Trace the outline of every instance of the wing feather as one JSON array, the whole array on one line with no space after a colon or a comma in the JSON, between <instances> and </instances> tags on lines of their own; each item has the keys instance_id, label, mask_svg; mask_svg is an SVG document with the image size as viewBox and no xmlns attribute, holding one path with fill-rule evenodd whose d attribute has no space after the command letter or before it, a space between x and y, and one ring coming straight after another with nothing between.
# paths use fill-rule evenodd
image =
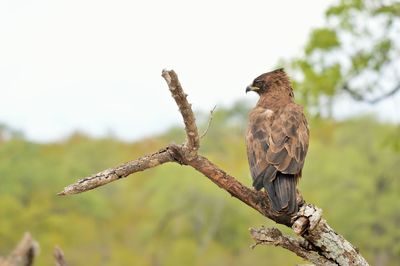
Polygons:
<instances>
[{"instance_id":1,"label":"wing feather","mask_svg":"<svg viewBox=\"0 0 400 266\"><path fill-rule=\"evenodd\" d=\"M252 177L256 188L262 186L262 180L259 180L261 175L265 177L265 169L272 175L268 178L271 182L275 178L277 171L287 174L291 174L300 177L308 147L309 132L306 120L302 111L302 107L294 103L290 103L285 107L276 111L271 115L271 111L257 106L250 114L249 118L250 122L246 140L247 140L247 150Z\"/></svg>"}]
</instances>

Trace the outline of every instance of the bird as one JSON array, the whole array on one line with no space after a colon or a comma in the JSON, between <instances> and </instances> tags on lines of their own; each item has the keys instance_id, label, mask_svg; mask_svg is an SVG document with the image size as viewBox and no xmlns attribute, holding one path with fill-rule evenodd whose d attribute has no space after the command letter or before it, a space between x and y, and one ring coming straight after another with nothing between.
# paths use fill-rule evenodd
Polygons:
<instances>
[{"instance_id":1,"label":"bird","mask_svg":"<svg viewBox=\"0 0 400 266\"><path fill-rule=\"evenodd\" d=\"M259 99L255 107L250 111L246 139L247 155L254 188L258 191L264 188L270 201L270 205L275 213L282 218L283 223L290 225L290 219L298 210L298 205L296 197L296 187L301 176L309 144L309 127L301 105L295 103L293 90L289 78L284 69L280 68L260 75L246 88L246 92L253 91L259 95Z\"/></svg>"}]
</instances>

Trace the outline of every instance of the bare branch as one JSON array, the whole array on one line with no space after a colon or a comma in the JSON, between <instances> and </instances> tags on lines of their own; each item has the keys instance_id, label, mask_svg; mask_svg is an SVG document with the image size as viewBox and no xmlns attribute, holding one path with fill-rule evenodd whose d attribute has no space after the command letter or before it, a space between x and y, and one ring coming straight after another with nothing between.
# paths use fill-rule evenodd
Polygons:
<instances>
[{"instance_id":1,"label":"bare branch","mask_svg":"<svg viewBox=\"0 0 400 266\"><path fill-rule=\"evenodd\" d=\"M186 164L192 167L196 170L200 172L221 188L225 190L232 196L238 199L259 212L263 215L277 222L282 224L291 225L286 223L286 220L282 220L282 218L286 218L281 216L272 210L268 196L264 192L251 189L241 183L236 179L228 174L217 166L211 162L206 158L202 156L198 155L196 158L190 161L182 161Z\"/></svg>"},{"instance_id":2,"label":"bare branch","mask_svg":"<svg viewBox=\"0 0 400 266\"><path fill-rule=\"evenodd\" d=\"M362 101L371 104L375 104L390 97L394 95L399 91L400 91L400 83L399 83L390 90L388 92L384 93L381 95L374 98L368 99L366 97L350 87L348 83L347 83L343 85L342 89L350 94L350 95L353 99L357 101Z\"/></svg>"},{"instance_id":3,"label":"bare branch","mask_svg":"<svg viewBox=\"0 0 400 266\"><path fill-rule=\"evenodd\" d=\"M64 254L60 247L56 246L54 250L54 257L56 262L56 266L67 266L67 265Z\"/></svg>"},{"instance_id":4,"label":"bare branch","mask_svg":"<svg viewBox=\"0 0 400 266\"><path fill-rule=\"evenodd\" d=\"M1 261L0 262L0 266L29 266L33 265L34 259L37 254L39 249L39 245L38 244L32 237L30 233L26 232L21 240L16 247L7 258Z\"/></svg>"},{"instance_id":5,"label":"bare branch","mask_svg":"<svg viewBox=\"0 0 400 266\"><path fill-rule=\"evenodd\" d=\"M185 94L179 81L176 73L172 70L168 71L169 70L163 70L162 73L163 78L165 79L168 85L172 95L178 106L183 118L185 126L185 130L187 135L187 147L191 150L197 152L199 145L199 137L194 115L191 106L187 100L187 94Z\"/></svg>"},{"instance_id":6,"label":"bare branch","mask_svg":"<svg viewBox=\"0 0 400 266\"><path fill-rule=\"evenodd\" d=\"M368 262L362 257L357 248L356 248L342 236L334 231L321 216L322 214L322 210L310 204L308 204L303 206L297 214L298 217L307 218L308 228L302 235L302 237L309 241L313 246L319 250L319 254L324 256L324 257L333 261L338 265L368 265ZM296 221L293 226L295 227Z\"/></svg>"},{"instance_id":7,"label":"bare branch","mask_svg":"<svg viewBox=\"0 0 400 266\"><path fill-rule=\"evenodd\" d=\"M133 161L128 162L114 168L110 168L91 176L83 178L75 183L70 185L66 187L60 192L56 195L68 195L75 194L87 191L120 179L126 177L131 174L137 172L145 170L159 165L168 162L174 161L174 159L171 155L169 148L164 149L150 155L145 156Z\"/></svg>"},{"instance_id":8,"label":"bare branch","mask_svg":"<svg viewBox=\"0 0 400 266\"><path fill-rule=\"evenodd\" d=\"M252 237L256 242L252 247L253 248L259 244L279 246L283 248L287 249L294 253L298 256L311 262L317 265L322 265L331 266L338 265L334 262L318 254L318 252L310 243L305 240L300 238L296 238L284 235L276 228L267 228L263 227L259 229L250 228L250 233Z\"/></svg>"},{"instance_id":9,"label":"bare branch","mask_svg":"<svg viewBox=\"0 0 400 266\"><path fill-rule=\"evenodd\" d=\"M210 112L210 116L208 121L207 126L205 130L200 137L201 140L207 133L211 125L212 120L213 118L213 114L216 108L216 104Z\"/></svg>"}]
</instances>

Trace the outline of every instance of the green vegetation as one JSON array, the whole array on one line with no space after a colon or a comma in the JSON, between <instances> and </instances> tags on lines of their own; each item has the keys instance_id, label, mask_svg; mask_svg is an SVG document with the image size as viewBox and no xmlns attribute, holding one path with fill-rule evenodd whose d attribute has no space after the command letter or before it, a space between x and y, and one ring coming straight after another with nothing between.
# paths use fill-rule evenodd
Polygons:
<instances>
[{"instance_id":1,"label":"green vegetation","mask_svg":"<svg viewBox=\"0 0 400 266\"><path fill-rule=\"evenodd\" d=\"M190 168L173 164L164 165L135 175L97 190L70 197L57 197L56 193L76 179L157 150L172 141L179 142L183 140L183 129L174 128L162 135L145 139L136 143L124 143L111 138L93 139L78 133L59 143L44 144L32 143L24 139L21 134L0 124L0 255L8 254L25 231L30 231L42 246L37 265L53 265L52 250L56 243L62 247L70 265L260 265L293 265L302 261L284 249L269 247L248 248L252 243L247 229L251 226L277 226L230 196ZM394 93L400 82L396 76L399 54L399 30L400 4L394 1L342 0L326 11L327 25L312 32L301 57L287 62L293 80L297 98L305 105L311 118L311 138L309 151L300 185L305 200L322 208L329 224L357 247L372 265L397 265L400 260L400 207L398 203L400 186L400 140L399 127L379 123L369 116L341 122L333 121L330 116L332 107L339 97L350 96L357 101L376 102ZM245 103L238 103L230 109L220 109L215 113L213 124L202 144L201 153L247 185L251 185L244 144L244 129L248 107Z\"/></svg>"},{"instance_id":2,"label":"green vegetation","mask_svg":"<svg viewBox=\"0 0 400 266\"><path fill-rule=\"evenodd\" d=\"M254 250L248 248L252 243L247 229L251 226L275 225L227 194L190 168L173 164L166 165L141 173L99 189L71 197L57 197L56 193L65 185L81 177L156 150L173 140L182 141L182 131L173 129L163 135L146 139L137 143L124 143L110 138L92 139L77 133L62 143L43 144L31 143L18 136L0 141L0 254L7 254L25 231L30 231L41 244L41 254L38 258L38 265L53 265L52 248L57 244L62 246L70 265L254 265L262 261L267 265L293 265L301 260L283 249L270 247L259 247ZM357 246L372 263L384 257L394 265L400 258L400 233L398 229L400 208L398 201L400 162L399 154L387 146L381 135L394 134L396 127L380 124L369 118L340 122L315 120L311 123L312 135L310 150L300 187L306 200L323 208L325 216L334 228ZM243 127L245 123L246 109L245 104L238 104L231 109L217 111L211 128L203 143L201 152L247 185L251 185L245 152Z\"/></svg>"},{"instance_id":3,"label":"green vegetation","mask_svg":"<svg viewBox=\"0 0 400 266\"><path fill-rule=\"evenodd\" d=\"M326 22L324 27L313 30L305 46L304 53L297 58L286 63L292 75L297 91L296 96L314 113L322 113L330 117L334 101L344 96L359 101L375 103L387 97L400 90L400 83L398 66L400 53L400 33L398 29L400 25L400 3L396 1L356 0L340 0L337 4L329 8L326 12Z\"/></svg>"}]
</instances>

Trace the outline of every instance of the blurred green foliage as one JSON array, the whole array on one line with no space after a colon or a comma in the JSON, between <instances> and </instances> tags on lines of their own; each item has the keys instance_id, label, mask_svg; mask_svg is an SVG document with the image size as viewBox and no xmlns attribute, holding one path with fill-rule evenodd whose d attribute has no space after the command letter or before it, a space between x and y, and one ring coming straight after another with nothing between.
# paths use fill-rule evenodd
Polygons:
<instances>
[{"instance_id":1,"label":"blurred green foliage","mask_svg":"<svg viewBox=\"0 0 400 266\"><path fill-rule=\"evenodd\" d=\"M258 247L253 251L249 247L252 243L247 229L252 226L277 226L230 196L191 168L174 164L168 164L143 172L101 188L75 196L63 197L56 196L57 192L80 177L93 173L157 150L173 140L177 142L183 140L182 129L172 129L163 135L152 137L136 143L124 143L111 138L93 139L77 133L61 143L41 144L29 142L19 137L9 137L0 141L0 254L7 255L25 231L30 231L42 246L37 265L53 265L52 250L56 243L63 248L70 265L255 265L261 262L266 265L293 265L302 261L284 249L271 247ZM323 208L325 217L334 228L357 246L372 263L383 256L391 265L400 260L400 232L398 228L400 221L400 207L398 201L400 162L399 154L385 146L381 135L394 133L396 129L392 126L377 123L370 117L343 122L312 120L311 125L312 136L310 149L300 186L305 199ZM216 111L212 126L203 141L200 152L247 185L251 185L243 138L247 107L244 103L239 103L231 108ZM280 229L290 233L285 227Z\"/></svg>"},{"instance_id":2,"label":"blurred green foliage","mask_svg":"<svg viewBox=\"0 0 400 266\"><path fill-rule=\"evenodd\" d=\"M309 110L311 114L322 114L326 117L331 117L334 101L343 97L350 97L355 100L373 103L380 101L400 89L400 71L398 67L400 60L400 3L395 0L382 1L370 0L341 0L326 10L326 22L325 26L313 30L305 46L304 53L299 57L282 63L288 66L296 88L298 98Z\"/></svg>"},{"instance_id":3,"label":"blurred green foliage","mask_svg":"<svg viewBox=\"0 0 400 266\"><path fill-rule=\"evenodd\" d=\"M42 246L37 265L53 265L52 250L55 245L61 246L70 265L259 265L292 265L303 262L291 253L280 248L266 247L248 248L252 243L247 228L262 225L272 226L276 225L222 191L203 176L188 167L169 164L157 167L84 194L57 198L56 193L76 179L160 149L170 142L182 142L184 137L182 128L173 128L164 134L134 143L125 143L112 138L94 139L77 132L64 142L45 144L33 143L24 139L21 133L0 124L0 254L7 255L25 231L30 231ZM400 140L399 127L380 123L370 116L339 122L328 117L318 118L321 112L329 113L335 100L345 93L357 100L373 99L378 94L399 83L390 73L399 62L399 30L400 4L395 1L342 0L326 11L327 25L312 32L302 57L289 62L297 98L308 108L309 114L318 114L311 118L311 145L299 186L306 200L324 209L324 216L335 229L358 247L372 265L397 265L400 260L400 206L399 201L400 179ZM201 153L247 185L251 185L244 144L244 135L248 106L240 102L231 108L219 109L214 115L212 126L202 142ZM207 115L200 115L198 119L205 129ZM292 233L287 228L280 228L287 233Z\"/></svg>"}]
</instances>

